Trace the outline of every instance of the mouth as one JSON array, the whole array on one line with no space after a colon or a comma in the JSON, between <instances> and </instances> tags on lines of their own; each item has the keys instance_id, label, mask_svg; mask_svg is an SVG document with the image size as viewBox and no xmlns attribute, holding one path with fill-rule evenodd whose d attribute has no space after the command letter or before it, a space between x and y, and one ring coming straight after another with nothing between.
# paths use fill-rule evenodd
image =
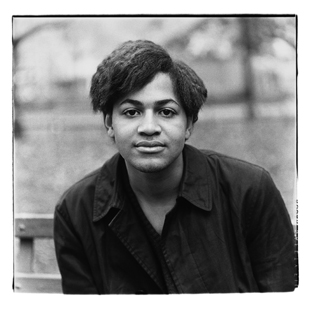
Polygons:
<instances>
[{"instance_id":1,"label":"mouth","mask_svg":"<svg viewBox=\"0 0 310 310\"><path fill-rule=\"evenodd\" d=\"M146 153L157 153L162 152L166 145L159 141L149 141L143 140L145 141L140 141L134 145L139 152Z\"/></svg>"}]
</instances>

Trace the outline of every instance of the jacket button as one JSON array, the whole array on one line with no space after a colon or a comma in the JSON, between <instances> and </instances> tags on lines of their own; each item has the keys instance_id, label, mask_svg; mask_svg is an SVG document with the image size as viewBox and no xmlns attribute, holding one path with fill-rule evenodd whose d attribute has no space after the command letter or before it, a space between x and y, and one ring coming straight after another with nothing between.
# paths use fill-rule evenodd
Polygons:
<instances>
[{"instance_id":1,"label":"jacket button","mask_svg":"<svg viewBox=\"0 0 310 310\"><path fill-rule=\"evenodd\" d=\"M141 290L137 290L135 294L139 295L146 294L147 294L144 290L140 289Z\"/></svg>"}]
</instances>

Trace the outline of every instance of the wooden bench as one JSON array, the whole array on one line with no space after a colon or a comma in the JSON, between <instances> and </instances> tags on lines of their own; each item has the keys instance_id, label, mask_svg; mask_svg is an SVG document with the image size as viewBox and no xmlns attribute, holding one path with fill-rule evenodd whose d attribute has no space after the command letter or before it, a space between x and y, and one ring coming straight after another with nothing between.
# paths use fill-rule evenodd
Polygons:
<instances>
[{"instance_id":1,"label":"wooden bench","mask_svg":"<svg viewBox=\"0 0 310 310\"><path fill-rule=\"evenodd\" d=\"M15 233L15 237L19 239L18 248L15 247L15 266L13 289L14 287L15 292L52 293L62 293L61 284L61 278L59 273L34 273L34 243L36 238L42 238L53 239L53 214L16 214L15 219L14 227Z\"/></svg>"}]
</instances>

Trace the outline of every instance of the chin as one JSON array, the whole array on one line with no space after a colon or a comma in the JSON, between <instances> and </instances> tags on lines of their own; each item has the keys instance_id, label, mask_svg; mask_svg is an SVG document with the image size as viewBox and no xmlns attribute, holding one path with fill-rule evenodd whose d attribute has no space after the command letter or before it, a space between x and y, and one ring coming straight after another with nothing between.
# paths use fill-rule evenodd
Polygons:
<instances>
[{"instance_id":1,"label":"chin","mask_svg":"<svg viewBox=\"0 0 310 310\"><path fill-rule=\"evenodd\" d=\"M148 173L154 173L159 172L165 169L165 167L163 167L156 165L139 165L134 167L136 168L136 169L141 172Z\"/></svg>"},{"instance_id":2,"label":"chin","mask_svg":"<svg viewBox=\"0 0 310 310\"><path fill-rule=\"evenodd\" d=\"M140 161L133 164L132 165L135 169L141 172L148 173L154 173L162 171L166 168L168 167L168 165L167 163L157 162L146 162Z\"/></svg>"}]
</instances>

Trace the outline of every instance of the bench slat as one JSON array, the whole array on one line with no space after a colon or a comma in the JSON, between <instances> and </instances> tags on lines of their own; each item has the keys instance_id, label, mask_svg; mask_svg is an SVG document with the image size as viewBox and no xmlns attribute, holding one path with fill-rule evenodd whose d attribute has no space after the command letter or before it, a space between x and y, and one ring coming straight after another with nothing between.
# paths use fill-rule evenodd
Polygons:
<instances>
[{"instance_id":1,"label":"bench slat","mask_svg":"<svg viewBox=\"0 0 310 310\"><path fill-rule=\"evenodd\" d=\"M37 274L17 273L15 277L14 286L15 292L28 293L62 293L61 282L61 278L59 274Z\"/></svg>"},{"instance_id":2,"label":"bench slat","mask_svg":"<svg viewBox=\"0 0 310 310\"><path fill-rule=\"evenodd\" d=\"M52 238L53 236L53 215L49 214L45 215L45 214L40 215L36 214L19 214L15 216L15 236L19 238L41 238L39 237Z\"/></svg>"}]
</instances>

